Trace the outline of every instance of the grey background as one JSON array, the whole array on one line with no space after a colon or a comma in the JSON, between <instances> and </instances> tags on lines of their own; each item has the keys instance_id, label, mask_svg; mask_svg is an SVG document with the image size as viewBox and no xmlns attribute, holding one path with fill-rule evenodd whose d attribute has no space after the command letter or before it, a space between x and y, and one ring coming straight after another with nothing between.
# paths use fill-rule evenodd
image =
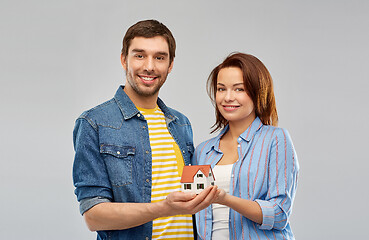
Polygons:
<instances>
[{"instance_id":1,"label":"grey background","mask_svg":"<svg viewBox=\"0 0 369 240\"><path fill-rule=\"evenodd\" d=\"M73 159L72 132L75 120L83 111L111 98L125 78L119 59L122 38L127 28L138 20L154 18L160 20L172 30L178 45L174 68L160 94L167 104L185 113L193 124L196 145L208 138L209 128L214 122L213 109L205 90L205 82L210 71L232 51L248 52L259 57L269 69L274 80L280 126L289 129L298 154L301 170L297 195L291 220L294 233L299 240L322 239L365 239L369 213L366 201L369 197L367 184L368 160L367 150L368 112L366 92L369 87L367 69L369 53L369 3L365 1L213 1L98 1L94 0L66 1L6 1L2 0L0 10L0 63L1 145L0 190L0 239L95 239L95 234L88 231L78 211L71 175Z\"/></svg>"}]
</instances>

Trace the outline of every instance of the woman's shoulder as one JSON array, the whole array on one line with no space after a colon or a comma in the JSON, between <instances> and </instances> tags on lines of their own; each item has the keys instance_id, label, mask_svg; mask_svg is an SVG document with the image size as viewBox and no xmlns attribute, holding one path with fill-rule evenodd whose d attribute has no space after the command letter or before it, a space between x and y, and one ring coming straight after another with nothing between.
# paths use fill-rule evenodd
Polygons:
<instances>
[{"instance_id":1,"label":"woman's shoulder","mask_svg":"<svg viewBox=\"0 0 369 240\"><path fill-rule=\"evenodd\" d=\"M200 143L196 148L196 152L201 151L201 152L206 149L206 152L213 146L215 145L219 138L218 136L211 138Z\"/></svg>"},{"instance_id":2,"label":"woman's shoulder","mask_svg":"<svg viewBox=\"0 0 369 240\"><path fill-rule=\"evenodd\" d=\"M269 134L269 137L265 137L268 138L269 138L274 142L284 143L289 145L293 144L292 141L289 131L286 128L273 126L269 125L263 125L263 129L262 132L263 132L268 136Z\"/></svg>"},{"instance_id":3,"label":"woman's shoulder","mask_svg":"<svg viewBox=\"0 0 369 240\"><path fill-rule=\"evenodd\" d=\"M264 133L265 131L275 136L280 137L284 136L285 135L289 135L289 133L287 129L285 128L269 125L263 125L263 129Z\"/></svg>"}]
</instances>

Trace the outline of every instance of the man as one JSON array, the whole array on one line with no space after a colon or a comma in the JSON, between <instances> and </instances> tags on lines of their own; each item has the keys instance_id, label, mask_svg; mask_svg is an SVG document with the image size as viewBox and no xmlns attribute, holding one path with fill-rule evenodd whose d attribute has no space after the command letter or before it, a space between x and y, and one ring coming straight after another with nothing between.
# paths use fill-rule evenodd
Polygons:
<instances>
[{"instance_id":1,"label":"man","mask_svg":"<svg viewBox=\"0 0 369 240\"><path fill-rule=\"evenodd\" d=\"M99 239L156 239L160 237L169 238L193 239L192 220L191 215L209 206L219 194L216 187L209 187L198 195L180 192L180 176L184 164L189 164L194 150L191 125L184 115L166 106L158 96L159 90L172 70L176 44L172 35L168 28L156 20L139 21L128 29L124 38L121 56L121 63L126 72L126 85L119 87L113 99L83 113L76 121L74 132L75 159L73 169L73 177L77 198L80 203L80 211L91 231L97 231Z\"/></svg>"}]
</instances>

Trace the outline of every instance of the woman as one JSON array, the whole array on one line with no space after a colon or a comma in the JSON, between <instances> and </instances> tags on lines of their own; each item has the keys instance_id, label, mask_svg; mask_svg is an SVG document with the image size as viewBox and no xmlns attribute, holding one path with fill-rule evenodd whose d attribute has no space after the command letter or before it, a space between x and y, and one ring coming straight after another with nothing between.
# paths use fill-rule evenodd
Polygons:
<instances>
[{"instance_id":1,"label":"woman","mask_svg":"<svg viewBox=\"0 0 369 240\"><path fill-rule=\"evenodd\" d=\"M272 79L269 72L261 61L254 56L242 53L234 53L229 56L211 72L207 84L209 94L215 106L216 114L216 122L213 126L213 131L222 130L218 136L202 143L196 149L193 164L203 165L210 164L213 170L217 186L222 189L215 203L196 214L197 229L199 239L294 239L289 222L289 217L292 210L292 203L295 195L299 167L296 154L290 137L286 130L277 127L278 118L274 96Z\"/></svg>"}]
</instances>

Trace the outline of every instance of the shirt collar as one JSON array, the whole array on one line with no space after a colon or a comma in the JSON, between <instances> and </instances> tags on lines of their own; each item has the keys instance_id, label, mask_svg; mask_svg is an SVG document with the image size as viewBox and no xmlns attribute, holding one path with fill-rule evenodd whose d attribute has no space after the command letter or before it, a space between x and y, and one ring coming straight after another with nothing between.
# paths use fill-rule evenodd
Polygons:
<instances>
[{"instance_id":1,"label":"shirt collar","mask_svg":"<svg viewBox=\"0 0 369 240\"><path fill-rule=\"evenodd\" d=\"M252 139L255 134L261 127L263 125L259 117L256 117L255 119L249 127L241 134L239 138L241 138L246 141L248 142Z\"/></svg>"},{"instance_id":2,"label":"shirt collar","mask_svg":"<svg viewBox=\"0 0 369 240\"><path fill-rule=\"evenodd\" d=\"M243 140L249 142L253 137L257 131L261 128L263 124L259 118L260 117L256 117L255 119L249 127L239 136L238 141L240 144L241 140ZM211 146L207 152L208 153L212 150L214 150L220 153L221 153L220 148L219 150L220 141L221 137L228 131L229 127L229 125L226 125L221 131L218 136L214 138Z\"/></svg>"},{"instance_id":3,"label":"shirt collar","mask_svg":"<svg viewBox=\"0 0 369 240\"><path fill-rule=\"evenodd\" d=\"M139 111L131 100L128 96L124 91L124 86L119 86L119 87L114 97L122 113L125 120L129 119L135 116L139 113ZM160 98L158 98L157 103L157 104L164 114L166 118L170 121L177 119L177 118L164 103Z\"/></svg>"}]
</instances>

